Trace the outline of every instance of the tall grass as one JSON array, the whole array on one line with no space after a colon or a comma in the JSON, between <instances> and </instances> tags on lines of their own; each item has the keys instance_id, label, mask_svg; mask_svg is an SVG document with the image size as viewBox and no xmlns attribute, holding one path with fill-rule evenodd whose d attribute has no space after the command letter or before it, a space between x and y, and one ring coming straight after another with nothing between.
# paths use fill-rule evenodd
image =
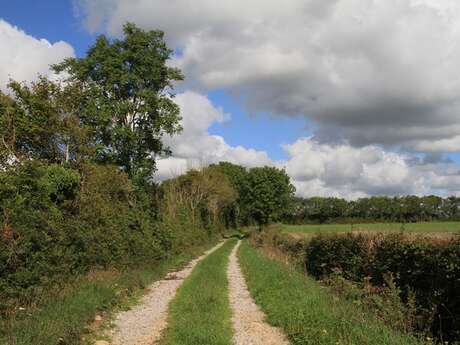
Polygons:
<instances>
[{"instance_id":1,"label":"tall grass","mask_svg":"<svg viewBox=\"0 0 460 345\"><path fill-rule=\"evenodd\" d=\"M267 314L268 322L273 325L282 328L292 343L296 345L306 345L310 344L321 345L350 345L354 344L385 345L412 345L421 344L421 342L409 335L399 333L391 329L379 321L369 312L347 301L336 298L313 280L279 262L269 259L244 242L241 247L239 254L240 262L252 296Z\"/></svg>"}]
</instances>

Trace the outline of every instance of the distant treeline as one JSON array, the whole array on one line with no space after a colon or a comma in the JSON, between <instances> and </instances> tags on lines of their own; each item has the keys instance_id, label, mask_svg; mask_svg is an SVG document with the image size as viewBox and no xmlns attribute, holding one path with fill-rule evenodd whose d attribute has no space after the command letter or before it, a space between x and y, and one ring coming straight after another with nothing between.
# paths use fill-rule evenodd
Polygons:
<instances>
[{"instance_id":1,"label":"distant treeline","mask_svg":"<svg viewBox=\"0 0 460 345\"><path fill-rule=\"evenodd\" d=\"M286 214L284 221L290 223L298 224L305 223L354 222L412 222L442 220L456 220L460 219L460 198L454 196L443 198L433 195L420 197L411 195L406 196L390 197L379 196L375 197L363 198L353 201L349 201L339 198L324 198L320 197L304 198L295 198Z\"/></svg>"}]
</instances>

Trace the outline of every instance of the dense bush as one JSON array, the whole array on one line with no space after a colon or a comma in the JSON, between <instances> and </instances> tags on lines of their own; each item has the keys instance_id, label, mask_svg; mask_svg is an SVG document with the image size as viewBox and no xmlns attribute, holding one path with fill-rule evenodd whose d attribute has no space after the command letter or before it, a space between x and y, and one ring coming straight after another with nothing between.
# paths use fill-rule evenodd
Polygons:
<instances>
[{"instance_id":1,"label":"dense bush","mask_svg":"<svg viewBox=\"0 0 460 345\"><path fill-rule=\"evenodd\" d=\"M460 240L453 238L412 237L399 234L351 234L339 235L320 235L307 240L295 240L295 246L285 235L277 236L274 242L278 243L278 247L288 251L291 257L302 257L308 273L319 279L324 279L339 273L348 280L360 283L367 280L374 286L386 286L389 276L393 277L396 285L400 291L402 300L408 302L413 298L417 308L417 319L413 326L421 330L427 330L440 339L449 340L460 340L460 263Z\"/></svg>"},{"instance_id":2,"label":"dense bush","mask_svg":"<svg viewBox=\"0 0 460 345\"><path fill-rule=\"evenodd\" d=\"M212 172L191 172L160 187L153 187L148 190L135 188L125 173L112 166L85 164L80 166L78 170L55 164L44 164L37 161L29 161L0 173L0 311L4 311L14 303L27 303L35 299L43 289L93 268L123 268L141 263L154 262L190 247L202 244L215 237L222 223L219 214L227 203L233 200L232 190L226 182L225 177ZM195 200L196 205L190 208L192 198L190 185L199 189L200 200Z\"/></svg>"},{"instance_id":3,"label":"dense bush","mask_svg":"<svg viewBox=\"0 0 460 345\"><path fill-rule=\"evenodd\" d=\"M85 166L79 171L58 165L45 165L33 160L24 164L0 173L0 221L1 227L0 256L0 300L4 302L9 300L35 296L45 287L64 277L86 271L91 267L119 266L130 264L136 260L161 258L162 249L157 237L157 230L134 194L132 185L123 173L112 167L96 166Z\"/></svg>"},{"instance_id":4,"label":"dense bush","mask_svg":"<svg viewBox=\"0 0 460 345\"><path fill-rule=\"evenodd\" d=\"M335 269L339 268L342 272L345 278L353 280L362 280L362 278L368 276L370 267L369 266L368 243L367 239L364 235L346 236L336 236L332 238L322 235L312 238L307 247L306 267L308 272L317 278L332 273Z\"/></svg>"},{"instance_id":5,"label":"dense bush","mask_svg":"<svg viewBox=\"0 0 460 345\"><path fill-rule=\"evenodd\" d=\"M1 274L0 283L0 301L6 302L5 296L17 297L26 294L31 290L48 284L57 276L68 273L74 265L75 258L70 254L71 250L66 244L67 230L63 225L65 218L63 210L69 206L68 196L73 194L78 184L79 176L74 170L67 169L52 165L45 166L35 162L29 162L10 171L0 173L0 212L2 231L0 246L0 270Z\"/></svg>"}]
</instances>

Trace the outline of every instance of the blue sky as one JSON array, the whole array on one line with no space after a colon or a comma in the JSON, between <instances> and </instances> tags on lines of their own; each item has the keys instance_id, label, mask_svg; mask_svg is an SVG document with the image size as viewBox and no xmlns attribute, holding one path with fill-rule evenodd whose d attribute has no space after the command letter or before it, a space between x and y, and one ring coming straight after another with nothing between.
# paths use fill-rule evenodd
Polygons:
<instances>
[{"instance_id":1,"label":"blue sky","mask_svg":"<svg viewBox=\"0 0 460 345\"><path fill-rule=\"evenodd\" d=\"M70 45L81 58L99 33L119 37L123 23L130 20L144 29L164 29L169 46L180 52L173 62L185 72L186 82L180 86L180 102L185 124L184 133L169 141L175 155L159 163L159 175L167 179L168 171L184 169L205 156L208 162L227 160L250 167L266 164L285 167L301 195L332 195L350 198L378 194L460 194L460 78L457 74L460 61L459 32L454 25L460 18L460 4L456 2L421 0L415 6L412 0L377 5L366 0L344 1L327 5L324 1L291 0L281 11L276 0L254 1L249 7L245 0L214 2L195 0L192 8L186 0L167 2L160 0L107 0L101 1L81 0L1 1L0 16L8 25L0 24L0 44L6 53L0 56L0 84L10 77L33 79L37 73L48 73L42 65L56 62L56 57L68 56ZM420 157L433 154L438 157L450 158L454 163L439 160L421 161ZM68 44L47 46L36 39L46 39L52 44L61 40ZM243 94L248 104L230 95ZM229 119L222 121L223 113L230 114ZM34 49L41 50L34 58ZM27 50L27 43L35 47Z\"/></svg>"},{"instance_id":2,"label":"blue sky","mask_svg":"<svg viewBox=\"0 0 460 345\"><path fill-rule=\"evenodd\" d=\"M234 146L241 145L268 152L272 159L286 159L287 155L280 145L293 142L299 137L311 134L306 119L301 117L289 118L282 118L263 114L249 116L242 106L235 102L222 90L208 92L209 99L218 107L222 107L226 113L231 114L231 119L223 123L215 123L210 129L210 133L223 136L229 144ZM8 1L2 0L0 17L37 38L44 38L52 43L62 40L72 45L78 57L83 57L87 49L94 41L98 34L90 34L82 25L78 17L72 1L66 0L48 0L44 1L32 0L24 0Z\"/></svg>"},{"instance_id":3,"label":"blue sky","mask_svg":"<svg viewBox=\"0 0 460 345\"><path fill-rule=\"evenodd\" d=\"M282 149L282 145L292 143L299 137L311 135L311 129L313 125L303 117L299 116L290 118L286 118L268 114L253 114L249 115L242 105L237 103L223 91L218 91L209 92L208 97L213 103L223 108L225 112L231 115L231 119L223 123L216 123L209 128L210 133L223 136L230 145L235 146L240 145L268 152L272 159L279 160L287 158L286 152Z\"/></svg>"},{"instance_id":4,"label":"blue sky","mask_svg":"<svg viewBox=\"0 0 460 345\"><path fill-rule=\"evenodd\" d=\"M87 48L94 40L95 36L90 34L82 26L80 21L76 18L73 3L69 0L47 0L43 1L37 0L14 0L16 1L1 0L0 13L0 17L4 19L11 24L17 26L29 34L37 38L44 38L53 43L57 41L63 40L71 44L74 48L78 56L82 56L85 52Z\"/></svg>"}]
</instances>

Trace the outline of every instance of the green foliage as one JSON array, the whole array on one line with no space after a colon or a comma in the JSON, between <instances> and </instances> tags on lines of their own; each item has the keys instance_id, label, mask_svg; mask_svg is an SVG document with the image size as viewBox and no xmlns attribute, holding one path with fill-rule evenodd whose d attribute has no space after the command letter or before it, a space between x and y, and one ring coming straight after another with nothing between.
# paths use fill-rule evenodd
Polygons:
<instances>
[{"instance_id":1,"label":"green foliage","mask_svg":"<svg viewBox=\"0 0 460 345\"><path fill-rule=\"evenodd\" d=\"M244 215L244 209L243 200L242 196L244 192L244 187L247 181L248 171L244 167L228 162L220 162L216 165L212 165L208 168L219 171L227 176L231 184L237 195L235 202L227 206L224 212L223 217L227 227L238 228L242 224L249 222L247 219L243 219Z\"/></svg>"},{"instance_id":2,"label":"green foliage","mask_svg":"<svg viewBox=\"0 0 460 345\"><path fill-rule=\"evenodd\" d=\"M173 247L180 248L189 245L193 245L207 237L215 235L216 231L221 230L225 225L223 220L223 216L228 206L233 204L236 198L236 194L227 176L218 171L208 168L198 171L193 170L176 178L164 182L161 187L162 194L161 213L161 227L168 229L173 233Z\"/></svg>"},{"instance_id":3,"label":"green foliage","mask_svg":"<svg viewBox=\"0 0 460 345\"><path fill-rule=\"evenodd\" d=\"M226 175L229 179L234 189L237 193L237 197L234 203L228 206L223 217L227 225L231 227L237 227L240 225L247 225L256 223L260 226L281 220L287 215L292 204L295 188L291 183L289 177L284 170L273 167L266 167L254 168L247 170L243 167L227 162L220 162L219 164L210 166L209 169L218 171Z\"/></svg>"},{"instance_id":4,"label":"green foliage","mask_svg":"<svg viewBox=\"0 0 460 345\"><path fill-rule=\"evenodd\" d=\"M52 165L48 166L32 161L9 171L0 173L0 221L2 225L2 234L0 244L0 293L2 302L8 303L8 297L18 298L24 295L39 293L42 286L47 285L55 281L55 277L63 274L67 275L70 269L74 264L74 258L70 253L71 249L66 246L63 212L59 209L58 204L67 204L67 197L73 194L78 185L78 176L75 171ZM0 305L1 310L5 305Z\"/></svg>"},{"instance_id":5,"label":"green foliage","mask_svg":"<svg viewBox=\"0 0 460 345\"><path fill-rule=\"evenodd\" d=\"M413 337L393 330L375 317L373 312L346 300L336 298L328 291L321 287L313 280L281 263L267 258L261 253L250 247L247 243L243 243L240 250L239 256L242 269L252 295L267 315L267 320L270 324L282 328L292 344L304 345L309 344L322 345L341 344L345 345L358 344L392 345L401 344L422 344Z\"/></svg>"},{"instance_id":6,"label":"green foliage","mask_svg":"<svg viewBox=\"0 0 460 345\"><path fill-rule=\"evenodd\" d=\"M146 210L146 206L134 192L134 188L126 175L113 167L88 165L82 167L80 171L53 164L48 165L33 161L29 161L0 173L0 221L2 225L0 243L0 293L1 299L0 311L8 309L11 303L32 301L43 289L71 276L88 270L93 267L124 266L140 262L152 261L166 256L167 247L163 247L165 235Z\"/></svg>"},{"instance_id":7,"label":"green foliage","mask_svg":"<svg viewBox=\"0 0 460 345\"><path fill-rule=\"evenodd\" d=\"M144 191L135 188L125 173L114 167L89 164L81 164L78 170L55 164L46 164L35 161L26 161L0 173L0 221L2 225L0 233L0 312L6 312L18 304L30 304L44 289L94 268L125 267L158 261L189 248L206 243L215 238L222 226L221 214L227 205L235 201L235 193L225 175L212 170L194 171L166 183L159 189L152 188ZM160 209L154 209L155 205L161 205Z\"/></svg>"},{"instance_id":8,"label":"green foliage","mask_svg":"<svg viewBox=\"0 0 460 345\"><path fill-rule=\"evenodd\" d=\"M321 235L313 237L308 243L307 252L307 257L306 266L309 273L316 277L320 277L332 273L335 269L339 269L343 273L345 278L352 280L359 281L371 274L368 259L368 243L368 238L364 235L356 235L334 236Z\"/></svg>"},{"instance_id":9,"label":"green foliage","mask_svg":"<svg viewBox=\"0 0 460 345\"><path fill-rule=\"evenodd\" d=\"M12 81L8 86L13 96L8 96L0 92L0 137L3 144L0 148L0 164L4 166L14 161L23 161L27 159L41 159L49 162L76 161L90 157L94 150L94 143L91 144L92 132L89 127L82 124L78 116L81 109L82 91L78 83L61 85L41 76L37 81L27 85Z\"/></svg>"},{"instance_id":10,"label":"green foliage","mask_svg":"<svg viewBox=\"0 0 460 345\"><path fill-rule=\"evenodd\" d=\"M40 158L55 161L59 154L59 143L60 121L58 111L49 100L56 91L56 86L44 78L40 78L38 82L33 83L31 87L15 82L10 82L9 87L13 93L13 97L2 95L1 99L0 114L1 136L5 146L1 149L5 151L3 155L6 159L14 157L19 159L24 158Z\"/></svg>"},{"instance_id":11,"label":"green foliage","mask_svg":"<svg viewBox=\"0 0 460 345\"><path fill-rule=\"evenodd\" d=\"M269 241L291 257L301 258L308 273L314 277L323 279L335 275L338 271L345 278L358 283L368 280L373 286L380 287L388 286L388 274L392 276L403 301L409 304L415 302L417 317L412 326L417 330L432 334L440 339L452 341L460 339L460 303L458 293L460 286L460 240L449 237L445 238L421 237L417 238L394 234L350 234L322 235L300 240L289 239L287 235L276 236Z\"/></svg>"},{"instance_id":12,"label":"green foliage","mask_svg":"<svg viewBox=\"0 0 460 345\"><path fill-rule=\"evenodd\" d=\"M81 337L90 338L91 334L88 334L88 323L94 319L95 313L104 316L113 309L122 308L126 306L154 281L165 275L170 268L177 268L185 264L194 256L201 252L201 248L193 248L193 251L186 251L154 265L143 265L137 268L123 271L97 271L81 277L68 284L62 284L58 290L53 289L40 296L40 303L36 306L21 305L20 309L13 310L9 318L0 319L0 344L33 345L81 344Z\"/></svg>"},{"instance_id":13,"label":"green foliage","mask_svg":"<svg viewBox=\"0 0 460 345\"><path fill-rule=\"evenodd\" d=\"M344 278L341 272L338 270L320 282L325 285L337 296L350 301L354 304L372 312L377 316L377 318L393 329L406 333L413 333L415 329L417 320L417 312L414 299L412 293L409 297L407 303L404 303L401 298L401 289L397 287L391 274L385 276L385 285L377 287L371 284L369 279L365 279L362 283L354 282Z\"/></svg>"},{"instance_id":14,"label":"green foliage","mask_svg":"<svg viewBox=\"0 0 460 345\"><path fill-rule=\"evenodd\" d=\"M212 253L195 267L190 275L179 289L176 296L170 306L170 314L166 333L161 343L167 345L209 344L218 345L231 345L232 339L231 312L228 297L227 265L230 252L237 241L233 239L227 241L223 246Z\"/></svg>"},{"instance_id":15,"label":"green foliage","mask_svg":"<svg viewBox=\"0 0 460 345\"><path fill-rule=\"evenodd\" d=\"M380 196L366 198L350 201L338 198L323 198L319 197L305 198L296 198L292 206L284 219L285 222L298 224L313 223L329 223L340 222L344 223L387 222L397 222L401 223L440 220L455 220L460 218L460 198L454 197L442 198L434 195L420 197L408 195L409 196L389 197Z\"/></svg>"},{"instance_id":16,"label":"green foliage","mask_svg":"<svg viewBox=\"0 0 460 345\"><path fill-rule=\"evenodd\" d=\"M179 108L171 98L172 82L184 79L178 69L167 66L166 62L171 57L172 51L165 45L162 31L144 31L129 23L124 26L124 38L110 41L106 36L100 36L84 58L68 58L63 62L54 66L55 71L68 73L70 82L85 84L87 98L84 101L84 107L81 117L83 124L93 127L98 145L97 155L100 161L118 165L137 183L143 184L150 179L155 167L154 155L168 152L161 140L164 133L172 135L180 130L179 121Z\"/></svg>"},{"instance_id":17,"label":"green foliage","mask_svg":"<svg viewBox=\"0 0 460 345\"><path fill-rule=\"evenodd\" d=\"M69 222L72 227L71 235L72 244L79 256L79 262L85 267L96 265L106 267L110 265L125 265L137 261L157 259L165 255L165 248L161 247L157 237L160 231L149 214L140 196L136 195L134 188L126 174L111 166L86 165L81 168L83 177L81 191L77 199L74 211L76 215L74 223L70 218Z\"/></svg>"},{"instance_id":18,"label":"green foliage","mask_svg":"<svg viewBox=\"0 0 460 345\"><path fill-rule=\"evenodd\" d=\"M244 207L244 211L248 218L253 219L260 225L265 225L273 221L279 220L289 208L295 189L290 182L289 177L284 170L281 170L274 167L263 167L259 168L254 168L250 170L242 187L240 197Z\"/></svg>"},{"instance_id":19,"label":"green foliage","mask_svg":"<svg viewBox=\"0 0 460 345\"><path fill-rule=\"evenodd\" d=\"M214 239L224 224L224 211L236 201L236 193L227 176L220 171L205 169L201 172L193 172L157 187L152 181L156 156L170 152L162 143L163 134L173 135L180 130L179 108L173 101L173 83L183 78L179 70L166 65L173 52L165 45L162 31L144 31L131 24L125 24L123 38L113 40L100 36L84 58L70 58L52 68L68 78L60 84L40 76L36 82L26 83L10 82L8 94L0 92L0 317L16 312L18 304L30 308L44 291L57 287L94 269L105 268L121 269L159 262ZM54 342L61 331L65 342L76 340L83 324L94 310L90 304L106 300L96 291L83 291L84 303L70 299L67 311L68 322L56 323L56 334L46 327L50 340ZM37 314L36 325L24 324L37 331L41 322L48 317L35 310ZM38 336L26 330L25 335ZM113 291L108 289L108 301ZM68 332L63 331L64 326L69 328Z\"/></svg>"}]
</instances>

